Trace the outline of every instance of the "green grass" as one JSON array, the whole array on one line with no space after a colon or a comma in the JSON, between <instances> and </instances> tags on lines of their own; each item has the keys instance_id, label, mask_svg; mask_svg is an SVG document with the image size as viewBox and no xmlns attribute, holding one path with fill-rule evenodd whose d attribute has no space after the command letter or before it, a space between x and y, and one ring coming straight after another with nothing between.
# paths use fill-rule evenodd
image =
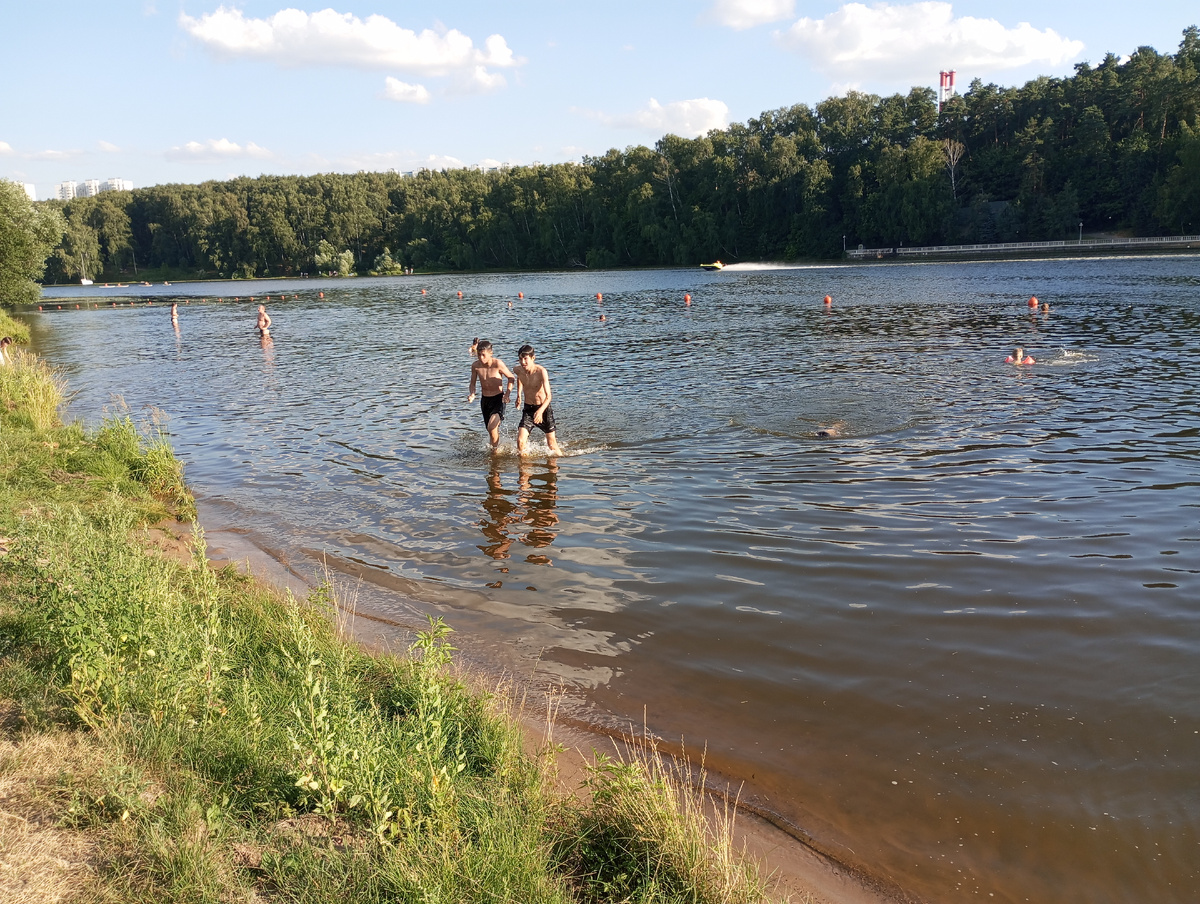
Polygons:
<instances>
[{"instance_id":1,"label":"green grass","mask_svg":"<svg viewBox=\"0 0 1200 904\"><path fill-rule=\"evenodd\" d=\"M44 364L24 357L0 377L0 692L7 748L0 749L0 780L13 788L8 799L56 827L47 844L73 843L88 851L90 869L73 879L78 900L124 902L286 901L291 902L745 902L763 899L764 887L753 866L736 857L726 823L713 826L686 776L648 750L623 762L599 758L580 797L552 792L552 758L529 756L503 698L471 691L454 669L450 629L438 619L416 635L408 656L370 656L339 631L336 602L327 588L300 602L228 569L216 571L207 564L202 531L195 529L191 562L175 562L144 549L137 532L167 514L192 516L191 499L158 419L140 426L122 409L91 433L53 420L64 386ZM57 771L33 752L61 744Z\"/></svg>"},{"instance_id":2,"label":"green grass","mask_svg":"<svg viewBox=\"0 0 1200 904\"><path fill-rule=\"evenodd\" d=\"M14 318L4 309L0 307L0 337L7 336L12 338L17 345L27 344L30 340L30 333L27 324Z\"/></svg>"}]
</instances>

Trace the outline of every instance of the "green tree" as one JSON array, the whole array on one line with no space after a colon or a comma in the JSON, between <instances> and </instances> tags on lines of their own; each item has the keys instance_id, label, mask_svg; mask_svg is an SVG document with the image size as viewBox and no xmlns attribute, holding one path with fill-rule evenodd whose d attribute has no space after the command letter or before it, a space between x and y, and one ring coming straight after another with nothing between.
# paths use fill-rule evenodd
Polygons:
<instances>
[{"instance_id":1,"label":"green tree","mask_svg":"<svg viewBox=\"0 0 1200 904\"><path fill-rule=\"evenodd\" d=\"M1200 233L1200 124L1194 130L1185 123L1181 127L1182 133L1177 165L1169 171L1160 192L1159 199L1159 216L1174 232L1187 235Z\"/></svg>"},{"instance_id":2,"label":"green tree","mask_svg":"<svg viewBox=\"0 0 1200 904\"><path fill-rule=\"evenodd\" d=\"M66 225L60 211L54 207L46 204L35 205L28 197L21 186L6 180L0 180L0 304L10 307L19 304L36 302L40 292L36 282L44 273L46 261L65 231Z\"/></svg>"}]
</instances>

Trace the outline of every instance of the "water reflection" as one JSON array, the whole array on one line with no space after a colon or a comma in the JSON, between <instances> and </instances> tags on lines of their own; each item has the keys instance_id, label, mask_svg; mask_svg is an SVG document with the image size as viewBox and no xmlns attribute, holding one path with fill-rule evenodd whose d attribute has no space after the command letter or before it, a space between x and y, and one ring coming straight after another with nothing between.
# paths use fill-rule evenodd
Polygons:
<instances>
[{"instance_id":1,"label":"water reflection","mask_svg":"<svg viewBox=\"0 0 1200 904\"><path fill-rule=\"evenodd\" d=\"M495 560L509 559L512 554L511 549L515 542L534 549L546 549L554 543L559 516L555 510L557 505L559 463L554 457L542 463L522 459L518 466L515 491L504 487L504 461L494 455L486 479L487 491L482 503L485 516L478 524L486 542L476 547ZM552 560L547 554L531 552L524 557L526 562L537 565L552 565ZM500 582L488 585L499 588Z\"/></svg>"}]
</instances>

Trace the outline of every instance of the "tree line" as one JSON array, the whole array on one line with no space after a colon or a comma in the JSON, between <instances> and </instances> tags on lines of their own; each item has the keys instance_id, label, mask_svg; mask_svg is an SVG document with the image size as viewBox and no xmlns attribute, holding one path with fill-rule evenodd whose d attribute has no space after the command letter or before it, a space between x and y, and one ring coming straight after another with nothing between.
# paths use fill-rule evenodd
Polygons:
<instances>
[{"instance_id":1,"label":"tree line","mask_svg":"<svg viewBox=\"0 0 1200 904\"><path fill-rule=\"evenodd\" d=\"M60 203L67 230L47 265L48 280L132 276L145 269L212 277L288 276L314 272L399 273L406 268L450 270L687 265L708 260L767 260L838 257L845 248L992 241L1035 241L1074 237L1079 228L1146 235L1200 233L1200 32L1192 25L1173 55L1142 46L1125 59L1109 53L1099 65L1078 64L1072 77L1035 79L1018 88L975 82L939 109L935 92L925 87L886 97L852 91L810 106L798 103L693 139L667 134L652 147L635 146L572 163L473 170L269 176L190 185L163 185Z\"/></svg>"}]
</instances>

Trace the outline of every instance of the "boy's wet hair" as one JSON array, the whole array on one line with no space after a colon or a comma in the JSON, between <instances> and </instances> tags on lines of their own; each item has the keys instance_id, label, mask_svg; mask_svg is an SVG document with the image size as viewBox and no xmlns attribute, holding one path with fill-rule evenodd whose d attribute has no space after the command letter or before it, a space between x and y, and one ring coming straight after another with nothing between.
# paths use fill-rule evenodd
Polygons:
<instances>
[{"instance_id":1,"label":"boy's wet hair","mask_svg":"<svg viewBox=\"0 0 1200 904\"><path fill-rule=\"evenodd\" d=\"M528 355L535 355L535 349L530 345L525 343L518 351L518 358Z\"/></svg>"},{"instance_id":2,"label":"boy's wet hair","mask_svg":"<svg viewBox=\"0 0 1200 904\"><path fill-rule=\"evenodd\" d=\"M479 352L492 349L492 344L489 340L483 339L476 342L476 351Z\"/></svg>"}]
</instances>

